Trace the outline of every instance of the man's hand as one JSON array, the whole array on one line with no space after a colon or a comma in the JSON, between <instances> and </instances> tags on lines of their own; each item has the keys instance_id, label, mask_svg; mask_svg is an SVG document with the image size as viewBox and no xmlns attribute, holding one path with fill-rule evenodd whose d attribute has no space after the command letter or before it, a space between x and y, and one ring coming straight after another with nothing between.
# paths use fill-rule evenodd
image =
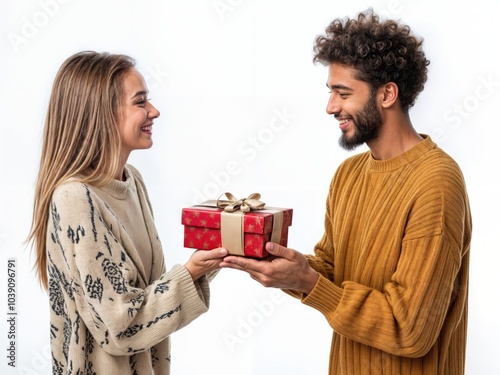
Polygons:
<instances>
[{"instance_id":1,"label":"man's hand","mask_svg":"<svg viewBox=\"0 0 500 375\"><path fill-rule=\"evenodd\" d=\"M185 265L185 267L191 275L194 281L195 281L207 273L220 268L220 264L222 260L222 258L228 254L228 251L224 248L217 248L212 250L198 250L193 253L188 261Z\"/></svg>"},{"instance_id":2,"label":"man's hand","mask_svg":"<svg viewBox=\"0 0 500 375\"><path fill-rule=\"evenodd\" d=\"M315 270L310 267L306 258L303 254L295 250L284 247L274 243L268 242L265 249L272 255L260 260L236 256L226 256L220 265L221 268L231 268L241 270L246 272L254 279L263 285L263 286L294 290L309 294L318 280L319 275Z\"/></svg>"}]
</instances>

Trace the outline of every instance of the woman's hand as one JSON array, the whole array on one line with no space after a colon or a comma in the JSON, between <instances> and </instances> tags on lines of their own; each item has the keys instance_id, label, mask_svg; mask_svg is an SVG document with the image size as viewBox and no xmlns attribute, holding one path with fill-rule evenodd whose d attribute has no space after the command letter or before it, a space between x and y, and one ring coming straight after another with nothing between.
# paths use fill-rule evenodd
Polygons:
<instances>
[{"instance_id":1,"label":"woman's hand","mask_svg":"<svg viewBox=\"0 0 500 375\"><path fill-rule=\"evenodd\" d=\"M194 281L195 281L207 273L220 268L219 266L223 259L229 252L224 248L216 248L211 250L198 250L193 253L190 258L184 266L188 271L191 275Z\"/></svg>"}]
</instances>

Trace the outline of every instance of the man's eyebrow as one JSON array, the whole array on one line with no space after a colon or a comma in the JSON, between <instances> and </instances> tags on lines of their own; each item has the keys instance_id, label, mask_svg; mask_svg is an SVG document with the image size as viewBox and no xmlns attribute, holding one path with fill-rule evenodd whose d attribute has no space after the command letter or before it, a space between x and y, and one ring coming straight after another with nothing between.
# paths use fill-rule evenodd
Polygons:
<instances>
[{"instance_id":1,"label":"man's eyebrow","mask_svg":"<svg viewBox=\"0 0 500 375\"><path fill-rule=\"evenodd\" d=\"M346 90L353 91L353 89L347 86L341 84L337 84L329 86L327 82L326 85L329 89L334 90L334 89L339 90Z\"/></svg>"}]
</instances>

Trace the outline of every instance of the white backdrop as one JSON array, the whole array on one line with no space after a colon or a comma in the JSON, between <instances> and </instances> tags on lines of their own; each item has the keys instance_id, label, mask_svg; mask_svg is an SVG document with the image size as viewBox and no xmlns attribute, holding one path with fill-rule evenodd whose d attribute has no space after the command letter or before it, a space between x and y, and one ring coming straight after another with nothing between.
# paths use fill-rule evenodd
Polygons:
<instances>
[{"instance_id":1,"label":"white backdrop","mask_svg":"<svg viewBox=\"0 0 500 375\"><path fill-rule=\"evenodd\" d=\"M152 103L162 112L155 124L153 149L133 152L130 162L140 169L148 186L168 265L185 262L192 251L182 247L181 208L228 191L240 197L259 191L268 205L294 208L294 221L289 234L289 246L308 254L322 234L324 204L330 179L340 162L351 154L341 150L337 144L339 133L336 121L325 113L327 98L326 67L311 64L313 40L334 17L352 16L372 5L378 13L403 20L425 39L424 48L431 62L428 84L410 114L417 131L428 134L459 162L467 180L474 221L470 283L470 303L467 374L500 374L499 352L499 216L498 147L499 125L496 119L500 94L500 70L498 66L499 2L481 0L448 2L396 0L349 1L331 0L227 0L113 1L53 0L25 1L3 0L0 6L1 28L0 69L1 80L0 193L0 374L50 374L48 299L35 280L29 249L23 243L30 226L33 189L39 157L43 123L51 85L57 69L67 56L84 49L133 55L149 86ZM331 329L321 314L276 290L264 288L242 273L224 269L212 284L212 298L210 311L173 336L173 375L326 374L327 368ZM12 258L17 266L16 368L9 367L8 262Z\"/></svg>"}]
</instances>

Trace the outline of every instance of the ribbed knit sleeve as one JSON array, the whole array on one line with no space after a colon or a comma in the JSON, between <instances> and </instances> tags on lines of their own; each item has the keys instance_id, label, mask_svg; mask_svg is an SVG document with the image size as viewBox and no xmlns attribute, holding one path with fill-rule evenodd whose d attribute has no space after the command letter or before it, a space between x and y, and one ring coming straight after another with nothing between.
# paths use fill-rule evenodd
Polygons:
<instances>
[{"instance_id":1,"label":"ribbed knit sleeve","mask_svg":"<svg viewBox=\"0 0 500 375\"><path fill-rule=\"evenodd\" d=\"M443 237L436 236L420 241L412 241L405 244L403 252L410 253L418 251L424 246L429 250L426 262L413 261L411 254L408 259L403 259L397 272L381 291L353 281L344 281L340 287L328 281L322 276L315 289L304 301L323 313L335 331L356 341L395 355L411 357L420 357L426 354L435 343L439 334L451 300L454 287L453 278L457 274L458 268L450 249L442 245Z\"/></svg>"},{"instance_id":2,"label":"ribbed knit sleeve","mask_svg":"<svg viewBox=\"0 0 500 375\"><path fill-rule=\"evenodd\" d=\"M410 374L431 373L448 374L449 363L461 362L456 368L462 367L465 354L465 330L455 328L466 325L466 310L468 275L468 265L471 225L469 206L463 177L456 163L427 139L397 159L381 162L372 159L368 153L351 158L340 167L332 181L325 218L325 234L315 247L315 255L308 257L309 262L321 275L315 287L309 295L301 297L303 302L322 312L335 332L332 350L332 362L337 361L335 374L368 373L361 363L370 363L369 357L389 352L392 371L380 372L386 374ZM334 358L339 349L342 344L344 356ZM455 353L448 353L450 341L454 343ZM352 372L339 370L351 367Z\"/></svg>"}]
</instances>

